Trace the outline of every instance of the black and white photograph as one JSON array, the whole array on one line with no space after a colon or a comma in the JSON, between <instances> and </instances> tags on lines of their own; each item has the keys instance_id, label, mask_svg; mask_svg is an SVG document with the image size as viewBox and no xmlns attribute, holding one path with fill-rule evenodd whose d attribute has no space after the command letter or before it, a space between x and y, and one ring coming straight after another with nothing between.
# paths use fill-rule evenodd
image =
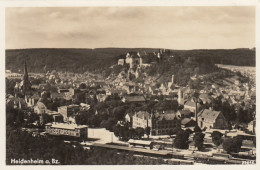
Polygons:
<instances>
[{"instance_id":1,"label":"black and white photograph","mask_svg":"<svg viewBox=\"0 0 260 170\"><path fill-rule=\"evenodd\" d=\"M256 50L256 13L257 9L255 5L169 5L146 5L76 5L11 6L4 6L4 17L4 53L1 59L5 66L4 81L3 125L5 130L3 138L5 150L5 166L45 165L172 165L176 168L180 165L256 165Z\"/></svg>"}]
</instances>

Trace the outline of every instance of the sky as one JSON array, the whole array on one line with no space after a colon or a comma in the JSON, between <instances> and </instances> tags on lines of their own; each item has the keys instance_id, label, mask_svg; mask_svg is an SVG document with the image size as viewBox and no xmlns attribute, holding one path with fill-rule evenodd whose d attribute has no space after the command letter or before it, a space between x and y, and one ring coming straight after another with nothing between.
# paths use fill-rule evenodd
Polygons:
<instances>
[{"instance_id":1,"label":"sky","mask_svg":"<svg viewBox=\"0 0 260 170\"><path fill-rule=\"evenodd\" d=\"M180 7L167 6L165 7L44 7L7 7L5 15L6 19L5 24L6 49L41 48L91 48L114 47L139 48L156 48L179 49L219 49L242 48L250 48L255 47L255 7L245 6L233 6L219 7L215 6L201 7Z\"/></svg>"}]
</instances>

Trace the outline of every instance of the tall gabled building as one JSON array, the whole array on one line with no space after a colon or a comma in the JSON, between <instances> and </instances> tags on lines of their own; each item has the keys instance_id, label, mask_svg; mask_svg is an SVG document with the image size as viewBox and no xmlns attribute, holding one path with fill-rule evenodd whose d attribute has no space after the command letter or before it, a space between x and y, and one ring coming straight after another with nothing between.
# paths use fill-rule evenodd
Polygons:
<instances>
[{"instance_id":1,"label":"tall gabled building","mask_svg":"<svg viewBox=\"0 0 260 170\"><path fill-rule=\"evenodd\" d=\"M22 90L23 94L27 94L25 93L28 92L31 88L31 83L30 83L28 74L26 60L24 63L24 72L23 81L21 82Z\"/></svg>"}]
</instances>

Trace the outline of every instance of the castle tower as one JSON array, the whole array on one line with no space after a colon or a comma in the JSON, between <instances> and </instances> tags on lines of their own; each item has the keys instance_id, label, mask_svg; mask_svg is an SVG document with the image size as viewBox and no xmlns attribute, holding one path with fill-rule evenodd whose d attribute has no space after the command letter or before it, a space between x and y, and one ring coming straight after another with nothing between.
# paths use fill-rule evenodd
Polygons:
<instances>
[{"instance_id":1,"label":"castle tower","mask_svg":"<svg viewBox=\"0 0 260 170\"><path fill-rule=\"evenodd\" d=\"M142 66L143 64L143 59L144 58L140 57L140 61L139 65Z\"/></svg>"},{"instance_id":2,"label":"castle tower","mask_svg":"<svg viewBox=\"0 0 260 170\"><path fill-rule=\"evenodd\" d=\"M27 91L31 89L31 83L30 83L28 74L27 69L27 65L25 60L24 65L24 69L23 84L23 88L22 89L24 94L27 92L29 92Z\"/></svg>"}]
</instances>

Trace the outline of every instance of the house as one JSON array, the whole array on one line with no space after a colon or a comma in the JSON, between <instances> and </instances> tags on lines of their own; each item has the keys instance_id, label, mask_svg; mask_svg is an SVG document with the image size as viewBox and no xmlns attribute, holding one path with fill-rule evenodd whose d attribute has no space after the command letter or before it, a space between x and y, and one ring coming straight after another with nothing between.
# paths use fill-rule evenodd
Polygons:
<instances>
[{"instance_id":1,"label":"house","mask_svg":"<svg viewBox=\"0 0 260 170\"><path fill-rule=\"evenodd\" d=\"M38 114L41 114L46 113L47 109L47 108L43 102L39 101L38 101L36 105L34 107L34 112Z\"/></svg>"},{"instance_id":2,"label":"house","mask_svg":"<svg viewBox=\"0 0 260 170\"><path fill-rule=\"evenodd\" d=\"M133 116L134 114L130 112L131 113L127 113L125 116L125 122L129 122L132 126L133 119Z\"/></svg>"},{"instance_id":3,"label":"house","mask_svg":"<svg viewBox=\"0 0 260 170\"><path fill-rule=\"evenodd\" d=\"M228 127L228 124L225 118L221 112L222 111L215 111L208 109L203 109L205 110L201 110L198 114L198 126L201 128L205 128L205 127L209 129L213 128L214 129L224 129Z\"/></svg>"}]
</instances>

